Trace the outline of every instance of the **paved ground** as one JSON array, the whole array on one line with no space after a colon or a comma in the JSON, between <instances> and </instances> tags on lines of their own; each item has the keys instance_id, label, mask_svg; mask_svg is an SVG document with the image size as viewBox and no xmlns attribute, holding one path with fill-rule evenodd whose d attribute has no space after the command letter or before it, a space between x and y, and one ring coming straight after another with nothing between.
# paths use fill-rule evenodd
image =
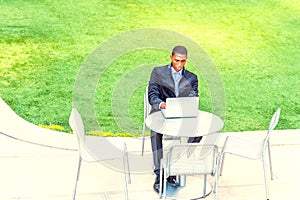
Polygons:
<instances>
[{"instance_id":1,"label":"paved ground","mask_svg":"<svg viewBox=\"0 0 300 200\"><path fill-rule=\"evenodd\" d=\"M78 159L77 142L74 135L41 129L21 119L0 99L0 167L0 200L11 200L15 199L30 200L64 200L71 199L75 180ZM300 176L297 171L300 167L298 160L300 149L300 130L282 130L273 132L271 139L271 147L275 179L269 182L271 200L283 200L297 199L300 183ZM219 200L254 200L265 199L263 175L261 162L249 160L228 155L225 161L223 174L220 178L219 195ZM83 162L78 187L77 199L90 200L98 199L115 200L124 199L124 175L101 164L87 163ZM154 200L159 198L152 188L154 177L151 171L151 164L150 141L146 138L146 151L144 156L140 156L141 146L141 138L106 138L113 144L120 142L126 142L130 155L131 173L132 182L129 186L129 200ZM254 132L232 133L223 133L218 144L220 149L227 135L237 135L254 139L263 135L266 131L256 131ZM213 193L205 199L214 199ZM209 182L213 184L213 179L209 177Z\"/></svg>"}]
</instances>

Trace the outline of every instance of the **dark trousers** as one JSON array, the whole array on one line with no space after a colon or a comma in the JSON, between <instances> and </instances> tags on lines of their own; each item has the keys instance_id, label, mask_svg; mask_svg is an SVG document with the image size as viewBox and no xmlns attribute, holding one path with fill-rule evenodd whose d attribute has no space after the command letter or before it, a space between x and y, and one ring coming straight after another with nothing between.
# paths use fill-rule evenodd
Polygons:
<instances>
[{"instance_id":1,"label":"dark trousers","mask_svg":"<svg viewBox=\"0 0 300 200\"><path fill-rule=\"evenodd\" d=\"M154 172L158 177L160 174L160 164L161 160L163 157L163 148L162 139L163 135L154 131L151 130L151 143L153 156ZM202 137L202 136L198 137L191 137L188 139L188 143L198 143L201 141Z\"/></svg>"}]
</instances>

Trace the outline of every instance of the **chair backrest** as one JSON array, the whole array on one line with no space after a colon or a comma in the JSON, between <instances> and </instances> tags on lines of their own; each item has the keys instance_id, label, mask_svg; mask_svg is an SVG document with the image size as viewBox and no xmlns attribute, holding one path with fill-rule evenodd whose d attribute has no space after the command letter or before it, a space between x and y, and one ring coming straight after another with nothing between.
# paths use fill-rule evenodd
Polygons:
<instances>
[{"instance_id":1,"label":"chair backrest","mask_svg":"<svg viewBox=\"0 0 300 200\"><path fill-rule=\"evenodd\" d=\"M85 131L83 121L81 117L81 116L76 108L73 108L69 119L69 124L75 134L76 134L78 142L79 153L83 159L89 161L93 161L95 160L89 151L88 148L85 143Z\"/></svg>"},{"instance_id":2,"label":"chair backrest","mask_svg":"<svg viewBox=\"0 0 300 200\"><path fill-rule=\"evenodd\" d=\"M148 100L148 87L147 85L145 90L144 97L144 117L143 126L143 130L142 131L144 135L146 131L146 119L148 116L151 110L151 107ZM145 135L144 136L145 138Z\"/></svg>"},{"instance_id":3,"label":"chair backrest","mask_svg":"<svg viewBox=\"0 0 300 200\"><path fill-rule=\"evenodd\" d=\"M216 145L202 145L194 143L190 143L188 144L180 144L172 146L169 151L167 155L166 167L168 167L169 175L184 174L188 175L199 174L210 174L214 175L217 165L217 159L218 149Z\"/></svg>"},{"instance_id":4,"label":"chair backrest","mask_svg":"<svg viewBox=\"0 0 300 200\"><path fill-rule=\"evenodd\" d=\"M72 108L71 114L69 120L69 124L73 131L77 136L83 140L84 140L85 133L84 126L82 119L79 113L76 108Z\"/></svg>"},{"instance_id":5,"label":"chair backrest","mask_svg":"<svg viewBox=\"0 0 300 200\"><path fill-rule=\"evenodd\" d=\"M148 95L148 86L146 86L146 89L144 95L144 121L145 121L149 114L151 110L151 105L149 104Z\"/></svg>"},{"instance_id":6,"label":"chair backrest","mask_svg":"<svg viewBox=\"0 0 300 200\"><path fill-rule=\"evenodd\" d=\"M277 125L279 120L280 112L281 111L279 107L273 115L268 128L268 132L269 132L275 129L276 125Z\"/></svg>"},{"instance_id":7,"label":"chair backrest","mask_svg":"<svg viewBox=\"0 0 300 200\"><path fill-rule=\"evenodd\" d=\"M280 112L281 111L279 107L273 115L268 128L267 134L264 140L264 147L266 146L269 140L271 132L274 130L277 125L279 120Z\"/></svg>"}]
</instances>

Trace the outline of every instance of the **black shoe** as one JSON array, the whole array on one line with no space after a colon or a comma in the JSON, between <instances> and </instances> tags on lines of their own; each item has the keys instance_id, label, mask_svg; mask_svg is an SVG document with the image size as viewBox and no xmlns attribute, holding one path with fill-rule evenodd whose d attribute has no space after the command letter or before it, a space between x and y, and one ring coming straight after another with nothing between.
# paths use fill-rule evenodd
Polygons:
<instances>
[{"instance_id":1,"label":"black shoe","mask_svg":"<svg viewBox=\"0 0 300 200\"><path fill-rule=\"evenodd\" d=\"M167 183L172 186L174 187L178 187L179 185L179 184L176 179L176 176L169 176L167 179Z\"/></svg>"},{"instance_id":2,"label":"black shoe","mask_svg":"<svg viewBox=\"0 0 300 200\"><path fill-rule=\"evenodd\" d=\"M153 188L155 192L159 193L160 189L160 179L158 175L155 179L155 181L153 185Z\"/></svg>"}]
</instances>

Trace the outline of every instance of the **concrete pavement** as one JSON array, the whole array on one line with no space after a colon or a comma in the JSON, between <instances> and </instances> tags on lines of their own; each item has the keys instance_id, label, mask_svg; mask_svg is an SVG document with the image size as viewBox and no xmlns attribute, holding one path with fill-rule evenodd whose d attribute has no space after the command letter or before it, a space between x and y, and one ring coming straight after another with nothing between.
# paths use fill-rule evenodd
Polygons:
<instances>
[{"instance_id":1,"label":"concrete pavement","mask_svg":"<svg viewBox=\"0 0 300 200\"><path fill-rule=\"evenodd\" d=\"M71 199L76 175L78 157L76 136L65 133L61 133L40 128L27 122L18 116L0 99L0 170L0 200L11 200L15 199L30 200L64 200ZM298 198L298 191L300 187L300 177L297 171L300 167L298 160L300 152L300 130L275 130L271 137L272 162L275 179L269 182L270 200L288 200ZM219 195L219 200L254 200L265 199L264 183L262 166L260 161L254 161L229 155L227 155L225 160L223 174L220 178ZM77 191L77 199L92 200L97 199L114 200L124 199L124 179L123 174L99 163L87 163L83 162ZM129 151L131 170L131 182L128 186L130 200L154 200L159 198L152 188L154 177L151 171L151 162L150 139L146 138L145 155L141 158L141 138L107 138L111 143L126 142ZM261 136L267 131L251 131L253 132L221 133L221 138L218 143L220 150L227 135L237 135L254 139ZM214 199L214 195L210 194L206 199ZM211 176L208 181L213 184ZM198 188L200 194L202 188Z\"/></svg>"}]
</instances>

